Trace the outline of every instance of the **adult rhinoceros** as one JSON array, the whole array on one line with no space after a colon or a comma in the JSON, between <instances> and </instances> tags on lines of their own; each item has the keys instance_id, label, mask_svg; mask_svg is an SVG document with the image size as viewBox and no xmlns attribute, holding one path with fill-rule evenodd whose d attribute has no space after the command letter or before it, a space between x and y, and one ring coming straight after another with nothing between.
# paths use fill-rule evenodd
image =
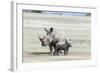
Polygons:
<instances>
[{"instance_id":1,"label":"adult rhinoceros","mask_svg":"<svg viewBox=\"0 0 100 73\"><path fill-rule=\"evenodd\" d=\"M62 49L64 50L64 54L67 54L66 51L68 52L68 48L70 47L71 47L71 43L70 46L67 40L66 41L66 36L65 32L62 32L57 30L52 27L48 29L44 28L44 29L46 32L46 36L42 37L44 38L39 37L40 41L42 42L42 46L46 46L49 45L50 51L50 55L53 55L53 47L54 49L54 55L58 55L59 50L63 50ZM61 42L65 43L62 45L61 43L60 45ZM67 47L64 48L63 45ZM58 47L59 46L61 47ZM69 47L68 47L68 46L69 46Z\"/></svg>"}]
</instances>

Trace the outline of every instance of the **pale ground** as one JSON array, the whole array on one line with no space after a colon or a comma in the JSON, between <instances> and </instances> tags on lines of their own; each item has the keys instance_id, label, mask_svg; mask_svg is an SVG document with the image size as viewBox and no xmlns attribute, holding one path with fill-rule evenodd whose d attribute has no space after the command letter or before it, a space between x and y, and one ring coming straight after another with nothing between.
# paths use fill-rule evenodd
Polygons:
<instances>
[{"instance_id":1,"label":"pale ground","mask_svg":"<svg viewBox=\"0 0 100 73\"><path fill-rule=\"evenodd\" d=\"M90 34L91 36L90 31L91 24L90 26L91 22L90 24L91 21L90 16L56 16L58 15L53 16L40 14L32 13L23 13L23 63L27 63L42 62L60 61L63 60L67 61L68 60L87 60L91 58L91 49L90 45L91 43L90 36L91 38ZM69 54L65 56L62 54L59 56L51 56L48 54L49 50L48 46L46 47L42 47L37 35L39 34L40 35L45 35L45 31L43 29L44 25L46 27L50 27L52 26L56 28L65 32L66 32L66 36L69 40L70 37L72 40L72 46L69 50Z\"/></svg>"}]
</instances>

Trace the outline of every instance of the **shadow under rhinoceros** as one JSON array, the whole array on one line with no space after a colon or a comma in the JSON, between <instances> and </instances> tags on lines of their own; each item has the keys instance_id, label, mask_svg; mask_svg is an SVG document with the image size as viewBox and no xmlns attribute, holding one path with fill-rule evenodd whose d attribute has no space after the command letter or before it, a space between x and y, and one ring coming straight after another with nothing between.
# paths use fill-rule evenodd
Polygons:
<instances>
[{"instance_id":1,"label":"shadow under rhinoceros","mask_svg":"<svg viewBox=\"0 0 100 73\"><path fill-rule=\"evenodd\" d=\"M33 53L29 53L32 55L49 55L49 52L31 52Z\"/></svg>"}]
</instances>

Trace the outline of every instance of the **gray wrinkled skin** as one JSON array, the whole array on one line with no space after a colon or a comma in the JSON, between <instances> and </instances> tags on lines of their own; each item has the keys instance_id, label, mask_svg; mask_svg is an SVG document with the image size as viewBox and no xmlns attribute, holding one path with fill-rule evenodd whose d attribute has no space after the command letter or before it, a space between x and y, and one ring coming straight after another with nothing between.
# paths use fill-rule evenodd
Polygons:
<instances>
[{"instance_id":1,"label":"gray wrinkled skin","mask_svg":"<svg viewBox=\"0 0 100 73\"><path fill-rule=\"evenodd\" d=\"M54 53L54 55L59 55L59 51L62 50L64 50L64 55L67 55L68 53L69 47L72 47L71 43L69 43L66 39L64 43L64 41L60 41L56 43L56 47Z\"/></svg>"},{"instance_id":2,"label":"gray wrinkled skin","mask_svg":"<svg viewBox=\"0 0 100 73\"><path fill-rule=\"evenodd\" d=\"M46 32L46 36L42 37L44 38L39 37L40 40L42 44L40 45L45 46L49 46L50 50L50 55L54 55L52 54L56 55L60 55L58 54L60 50L64 50L64 54L67 54L66 51L68 52L68 50L69 46L68 48L69 44L67 40L66 41L66 36L64 32L58 31L57 31L52 27L49 29L44 28L44 29ZM54 49L54 54L53 51L53 47Z\"/></svg>"}]
</instances>

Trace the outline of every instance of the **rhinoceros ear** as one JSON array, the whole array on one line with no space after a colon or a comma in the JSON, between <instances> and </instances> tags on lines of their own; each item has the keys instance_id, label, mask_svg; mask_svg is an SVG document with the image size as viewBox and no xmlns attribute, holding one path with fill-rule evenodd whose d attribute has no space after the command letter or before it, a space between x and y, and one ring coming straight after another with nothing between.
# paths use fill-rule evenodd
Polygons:
<instances>
[{"instance_id":1,"label":"rhinoceros ear","mask_svg":"<svg viewBox=\"0 0 100 73\"><path fill-rule=\"evenodd\" d=\"M51 33L53 31L53 27L51 27L50 30Z\"/></svg>"},{"instance_id":2,"label":"rhinoceros ear","mask_svg":"<svg viewBox=\"0 0 100 73\"><path fill-rule=\"evenodd\" d=\"M49 31L44 27L44 29L47 33Z\"/></svg>"}]
</instances>

